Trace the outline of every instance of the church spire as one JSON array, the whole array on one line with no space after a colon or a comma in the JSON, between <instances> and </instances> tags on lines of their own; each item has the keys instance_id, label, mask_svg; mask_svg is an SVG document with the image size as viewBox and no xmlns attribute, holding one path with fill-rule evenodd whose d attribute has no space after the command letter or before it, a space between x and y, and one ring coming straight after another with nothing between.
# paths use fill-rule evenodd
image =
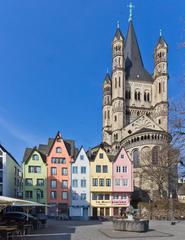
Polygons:
<instances>
[{"instance_id":1,"label":"church spire","mask_svg":"<svg viewBox=\"0 0 185 240\"><path fill-rule=\"evenodd\" d=\"M144 69L144 66L138 43L134 28L133 23L130 19L128 32L125 47L125 59L126 57L125 65L126 75L126 79L136 80L138 79L139 80L148 81L146 80L152 81L152 78L148 72Z\"/></svg>"}]
</instances>

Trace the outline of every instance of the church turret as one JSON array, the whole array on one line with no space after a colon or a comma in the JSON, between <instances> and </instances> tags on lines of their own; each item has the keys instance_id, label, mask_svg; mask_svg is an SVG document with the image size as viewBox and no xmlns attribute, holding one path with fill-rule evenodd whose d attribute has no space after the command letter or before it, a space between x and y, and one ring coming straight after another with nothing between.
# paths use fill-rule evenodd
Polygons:
<instances>
[{"instance_id":1,"label":"church turret","mask_svg":"<svg viewBox=\"0 0 185 240\"><path fill-rule=\"evenodd\" d=\"M154 65L155 63L154 72L154 87L155 91L154 102L156 105L156 120L158 124L167 131L168 121L168 46L162 35L162 31L160 31L160 36L156 47L154 51Z\"/></svg>"},{"instance_id":2,"label":"church turret","mask_svg":"<svg viewBox=\"0 0 185 240\"><path fill-rule=\"evenodd\" d=\"M112 87L111 78L108 72L105 77L104 83L103 86L103 142L105 142L111 145L111 137L110 133L111 133L112 120L111 115L112 117Z\"/></svg>"},{"instance_id":3,"label":"church turret","mask_svg":"<svg viewBox=\"0 0 185 240\"><path fill-rule=\"evenodd\" d=\"M126 115L125 104L125 81L124 60L124 37L120 29L119 24L118 24L117 28L112 44L112 143L119 142L120 142L121 138L121 129L125 126L126 118L125 120Z\"/></svg>"}]
</instances>

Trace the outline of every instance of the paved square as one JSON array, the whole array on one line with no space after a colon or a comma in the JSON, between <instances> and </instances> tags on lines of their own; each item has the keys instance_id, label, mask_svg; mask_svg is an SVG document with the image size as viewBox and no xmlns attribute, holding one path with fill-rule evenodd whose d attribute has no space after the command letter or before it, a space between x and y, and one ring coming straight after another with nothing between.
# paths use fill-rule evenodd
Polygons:
<instances>
[{"instance_id":1,"label":"paved square","mask_svg":"<svg viewBox=\"0 0 185 240\"><path fill-rule=\"evenodd\" d=\"M151 239L157 240L161 239L180 240L185 240L185 221L178 222L174 225L171 225L170 222L164 221L150 221L150 231L146 233L139 233L121 232L117 232L112 230L112 222L88 221L63 221L49 220L47 227L36 232L31 235L24 237L25 240L68 240L107 240L114 239L112 240L121 239L138 239L136 240Z\"/></svg>"}]
</instances>

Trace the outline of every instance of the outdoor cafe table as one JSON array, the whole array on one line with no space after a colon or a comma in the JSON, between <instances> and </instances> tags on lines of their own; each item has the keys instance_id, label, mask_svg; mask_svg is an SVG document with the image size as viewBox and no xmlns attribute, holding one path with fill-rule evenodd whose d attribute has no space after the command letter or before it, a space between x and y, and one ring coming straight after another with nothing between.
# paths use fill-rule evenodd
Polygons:
<instances>
[{"instance_id":1,"label":"outdoor cafe table","mask_svg":"<svg viewBox=\"0 0 185 240\"><path fill-rule=\"evenodd\" d=\"M17 227L15 226L0 226L0 234L2 237L6 237L6 239L9 239L9 235L12 234L16 233L17 229Z\"/></svg>"}]
</instances>

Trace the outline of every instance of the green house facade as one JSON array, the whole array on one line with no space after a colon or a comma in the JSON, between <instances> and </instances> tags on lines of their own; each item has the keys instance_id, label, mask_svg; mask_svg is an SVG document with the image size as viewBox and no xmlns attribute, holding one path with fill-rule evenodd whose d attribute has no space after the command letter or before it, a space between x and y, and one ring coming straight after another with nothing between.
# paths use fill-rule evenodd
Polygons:
<instances>
[{"instance_id":1,"label":"green house facade","mask_svg":"<svg viewBox=\"0 0 185 240\"><path fill-rule=\"evenodd\" d=\"M23 187L23 198L30 201L33 201L45 204L47 203L47 175L46 158L42 153L37 150L37 148L32 148L34 149L27 148L25 151L23 162L23 180L24 178Z\"/></svg>"}]
</instances>

